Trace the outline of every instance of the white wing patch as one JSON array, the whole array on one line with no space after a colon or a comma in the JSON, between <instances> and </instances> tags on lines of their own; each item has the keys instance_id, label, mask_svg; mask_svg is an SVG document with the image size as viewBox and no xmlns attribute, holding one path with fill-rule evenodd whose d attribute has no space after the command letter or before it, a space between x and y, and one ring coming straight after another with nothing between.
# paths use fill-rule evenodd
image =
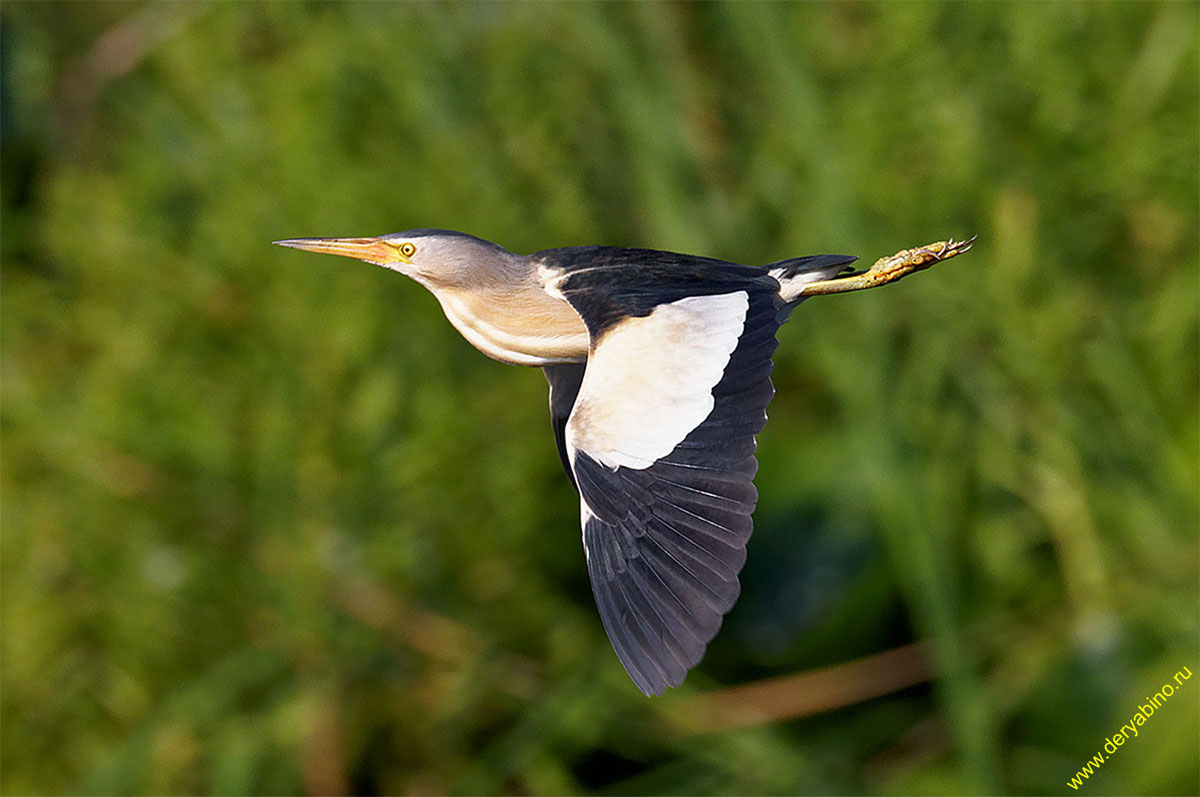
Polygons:
<instances>
[{"instance_id":1,"label":"white wing patch","mask_svg":"<svg viewBox=\"0 0 1200 797\"><path fill-rule=\"evenodd\" d=\"M668 454L710 415L715 403L712 390L719 382L742 333L750 301L746 290L725 294L689 297L655 308L648 316L624 320L608 331L594 345L577 398L566 427L566 439L572 458L575 450L585 451L595 460L615 471L619 467L646 469Z\"/></svg>"}]
</instances>

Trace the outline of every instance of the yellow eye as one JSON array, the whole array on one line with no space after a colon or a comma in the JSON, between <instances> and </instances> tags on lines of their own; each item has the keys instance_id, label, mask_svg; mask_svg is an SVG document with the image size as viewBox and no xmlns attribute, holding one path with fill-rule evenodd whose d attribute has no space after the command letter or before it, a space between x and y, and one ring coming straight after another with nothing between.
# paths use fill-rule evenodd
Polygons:
<instances>
[{"instance_id":1,"label":"yellow eye","mask_svg":"<svg viewBox=\"0 0 1200 797\"><path fill-rule=\"evenodd\" d=\"M403 257L410 258L416 253L416 246L410 242L405 242L399 246L398 250Z\"/></svg>"}]
</instances>

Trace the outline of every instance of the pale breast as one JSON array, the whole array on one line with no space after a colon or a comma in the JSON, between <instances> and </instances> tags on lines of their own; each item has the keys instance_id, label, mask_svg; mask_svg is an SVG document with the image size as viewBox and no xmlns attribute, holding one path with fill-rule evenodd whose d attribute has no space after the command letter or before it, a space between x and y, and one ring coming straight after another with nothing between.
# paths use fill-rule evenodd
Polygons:
<instances>
[{"instance_id":1,"label":"pale breast","mask_svg":"<svg viewBox=\"0 0 1200 797\"><path fill-rule=\"evenodd\" d=\"M588 353L589 339L585 325L570 305L560 298L552 297L538 286L532 285L517 290L503 291L468 292L452 289L433 289L448 319L469 342L489 357L511 364L534 366L586 361Z\"/></svg>"}]
</instances>

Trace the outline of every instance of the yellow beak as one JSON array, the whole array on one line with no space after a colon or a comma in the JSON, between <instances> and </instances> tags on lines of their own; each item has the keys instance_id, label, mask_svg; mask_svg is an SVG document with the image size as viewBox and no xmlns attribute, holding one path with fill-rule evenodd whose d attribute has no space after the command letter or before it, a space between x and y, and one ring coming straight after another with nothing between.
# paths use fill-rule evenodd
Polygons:
<instances>
[{"instance_id":1,"label":"yellow beak","mask_svg":"<svg viewBox=\"0 0 1200 797\"><path fill-rule=\"evenodd\" d=\"M397 249L377 236L361 238L309 238L281 240L272 242L277 245L308 251L352 257L376 265L382 265L405 261Z\"/></svg>"}]
</instances>

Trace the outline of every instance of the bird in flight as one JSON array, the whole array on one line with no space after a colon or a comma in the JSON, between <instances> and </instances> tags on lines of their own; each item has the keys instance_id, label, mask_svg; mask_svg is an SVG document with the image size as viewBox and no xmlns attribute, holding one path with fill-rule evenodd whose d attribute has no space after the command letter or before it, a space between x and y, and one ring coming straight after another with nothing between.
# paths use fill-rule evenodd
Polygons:
<instances>
[{"instance_id":1,"label":"bird in flight","mask_svg":"<svg viewBox=\"0 0 1200 797\"><path fill-rule=\"evenodd\" d=\"M549 384L551 420L564 470L580 496L580 517L588 572L602 623L624 668L641 691L653 696L679 684L698 661L736 600L757 496L755 448L774 389L769 378L777 331L797 305L808 296L858 290L885 284L967 251L975 239L942 241L879 259L869 270L847 273L855 256L825 255L794 258L759 267L663 251L602 246L556 248L522 256L466 233L434 229L416 229L378 237L289 239L274 242L284 247L352 257L405 274L432 292L452 325L481 352L504 363L541 367Z\"/></svg>"}]
</instances>

